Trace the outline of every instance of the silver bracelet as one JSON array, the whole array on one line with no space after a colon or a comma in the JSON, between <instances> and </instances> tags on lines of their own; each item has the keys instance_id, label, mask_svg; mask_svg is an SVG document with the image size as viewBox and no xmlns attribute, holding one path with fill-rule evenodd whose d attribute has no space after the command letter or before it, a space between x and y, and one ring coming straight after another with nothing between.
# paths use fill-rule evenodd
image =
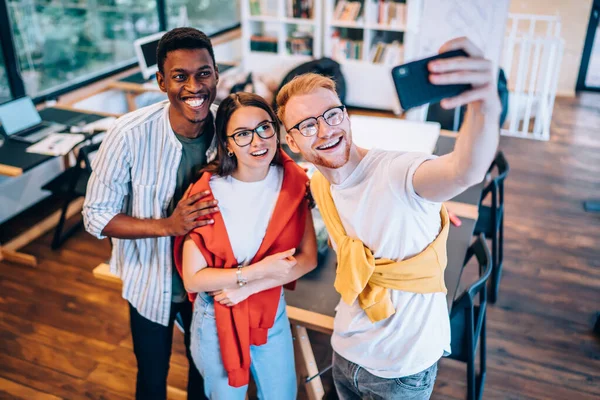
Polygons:
<instances>
[{"instance_id":1,"label":"silver bracelet","mask_svg":"<svg viewBox=\"0 0 600 400\"><path fill-rule=\"evenodd\" d=\"M238 265L236 273L237 281L238 286L241 287L247 284L248 283L247 279L243 277L242 272L243 265Z\"/></svg>"}]
</instances>

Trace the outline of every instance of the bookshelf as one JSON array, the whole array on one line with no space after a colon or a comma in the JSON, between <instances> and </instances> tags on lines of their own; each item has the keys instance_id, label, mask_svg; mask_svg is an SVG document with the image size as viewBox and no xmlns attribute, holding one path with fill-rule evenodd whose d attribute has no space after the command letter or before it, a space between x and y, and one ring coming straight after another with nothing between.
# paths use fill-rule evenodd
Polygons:
<instances>
[{"instance_id":1,"label":"bookshelf","mask_svg":"<svg viewBox=\"0 0 600 400\"><path fill-rule=\"evenodd\" d=\"M280 80L292 69L298 65L313 59L322 57L322 20L323 0L241 0L242 49L244 70L261 73L267 73L275 79Z\"/></svg>"},{"instance_id":2,"label":"bookshelf","mask_svg":"<svg viewBox=\"0 0 600 400\"><path fill-rule=\"evenodd\" d=\"M400 114L400 107L391 76L391 69L395 66L415 58L417 49L417 37L422 7L422 0L324 0L324 23L323 30L324 56L333 58L340 63L347 83L347 94L346 103L351 106L394 111Z\"/></svg>"}]
</instances>

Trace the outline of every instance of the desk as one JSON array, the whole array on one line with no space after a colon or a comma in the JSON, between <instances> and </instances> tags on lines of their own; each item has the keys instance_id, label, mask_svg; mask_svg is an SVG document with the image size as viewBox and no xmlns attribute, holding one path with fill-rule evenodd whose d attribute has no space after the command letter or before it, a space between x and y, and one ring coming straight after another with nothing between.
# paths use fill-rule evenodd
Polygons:
<instances>
[{"instance_id":1,"label":"desk","mask_svg":"<svg viewBox=\"0 0 600 400\"><path fill-rule=\"evenodd\" d=\"M17 177L47 161L56 157L31 153L27 153L25 149L32 144L6 139L0 150L0 175ZM19 252L18 250L56 226L60 217L60 209L28 230L4 245L0 244L0 260L5 259L9 261L37 266L37 259L33 256ZM90 123L106 117L108 115L93 114L59 106L44 109L40 111L41 118L45 121L56 122L68 125L76 125L82 123ZM83 198L72 202L67 212L68 218L80 212L83 204Z\"/></svg>"},{"instance_id":2,"label":"desk","mask_svg":"<svg viewBox=\"0 0 600 400\"><path fill-rule=\"evenodd\" d=\"M53 156L31 153L27 153L26 150L32 144L7 139L0 148L0 175L16 177L44 162L54 158ZM93 114L75 110L56 107L49 107L51 108L42 109L39 113L43 121L55 122L67 125L76 125L79 123L90 123L102 119L106 115Z\"/></svg>"}]
</instances>

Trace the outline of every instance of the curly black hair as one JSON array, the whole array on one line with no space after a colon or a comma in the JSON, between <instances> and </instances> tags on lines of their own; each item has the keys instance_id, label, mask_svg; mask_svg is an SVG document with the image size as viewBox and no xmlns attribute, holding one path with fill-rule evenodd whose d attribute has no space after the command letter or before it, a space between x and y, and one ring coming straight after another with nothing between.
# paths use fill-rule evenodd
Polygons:
<instances>
[{"instance_id":1,"label":"curly black hair","mask_svg":"<svg viewBox=\"0 0 600 400\"><path fill-rule=\"evenodd\" d=\"M164 73L164 65L167 55L169 52L181 49L206 49L209 53L213 61L213 66L216 67L214 52L210 38L204 33L194 28L186 27L182 27L180 28L176 28L165 33L159 42L157 48L157 58L158 68L161 73Z\"/></svg>"}]
</instances>

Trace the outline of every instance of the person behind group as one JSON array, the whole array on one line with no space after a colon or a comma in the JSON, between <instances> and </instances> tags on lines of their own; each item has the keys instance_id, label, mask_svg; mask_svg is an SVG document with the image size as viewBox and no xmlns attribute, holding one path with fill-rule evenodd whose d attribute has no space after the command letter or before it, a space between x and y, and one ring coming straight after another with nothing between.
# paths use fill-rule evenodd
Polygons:
<instances>
[{"instance_id":1,"label":"person behind group","mask_svg":"<svg viewBox=\"0 0 600 400\"><path fill-rule=\"evenodd\" d=\"M315 233L306 195L308 179L303 169L281 150L279 139L280 126L275 114L263 98L252 93L235 93L223 100L216 115L217 160L209 165L190 191L191 196L208 190L219 202L220 214L214 216L214 224L201 227L176 239L174 251L177 268L182 274L185 287L194 302L191 344L191 354L204 379L206 396L212 399L245 399L250 371L256 383L259 399L296 399L296 378L292 338L282 286L294 281L317 266L317 249Z\"/></svg>"},{"instance_id":2,"label":"person behind group","mask_svg":"<svg viewBox=\"0 0 600 400\"><path fill-rule=\"evenodd\" d=\"M185 234L194 228L213 223L208 219L197 221L198 217L217 212L216 203L201 193L182 199L185 191L196 178L196 173L215 155L213 104L219 75L210 38L194 28L178 28L165 33L158 44L157 53L158 71L156 75L160 89L167 94L168 100L134 111L118 119L106 136L93 163L83 211L86 230L98 238L112 237L111 271L123 280L123 297L129 302L131 333L138 367L136 389L136 399L166 399L167 378L171 353L174 319L180 314L185 332L185 342L189 344L189 327L192 315L192 304L188 301L181 279L173 267L172 250L172 237ZM203 398L203 382L188 352L190 363L187 388L189 400Z\"/></svg>"},{"instance_id":3,"label":"person behind group","mask_svg":"<svg viewBox=\"0 0 600 400\"><path fill-rule=\"evenodd\" d=\"M491 62L483 58L483 53L464 37L444 43L440 52L462 48L470 55L429 62L430 79L433 84L471 83L472 88L457 96L442 101L442 107L449 109L469 104L453 153L438 157L425 154L359 148L352 140L351 126L346 107L340 103L332 79L313 74L299 76L283 87L277 98L278 114L287 131L286 139L291 149L316 165L318 170L311 179L311 191L322 215L338 258L335 287L342 297L337 309L331 343L334 350L333 375L336 390L341 399L379 398L428 399L432 393L440 357L450 352L450 328L443 277L446 261L446 241L449 227L448 214L441 203L452 198L483 179L494 157L498 143L500 106Z\"/></svg>"}]
</instances>

